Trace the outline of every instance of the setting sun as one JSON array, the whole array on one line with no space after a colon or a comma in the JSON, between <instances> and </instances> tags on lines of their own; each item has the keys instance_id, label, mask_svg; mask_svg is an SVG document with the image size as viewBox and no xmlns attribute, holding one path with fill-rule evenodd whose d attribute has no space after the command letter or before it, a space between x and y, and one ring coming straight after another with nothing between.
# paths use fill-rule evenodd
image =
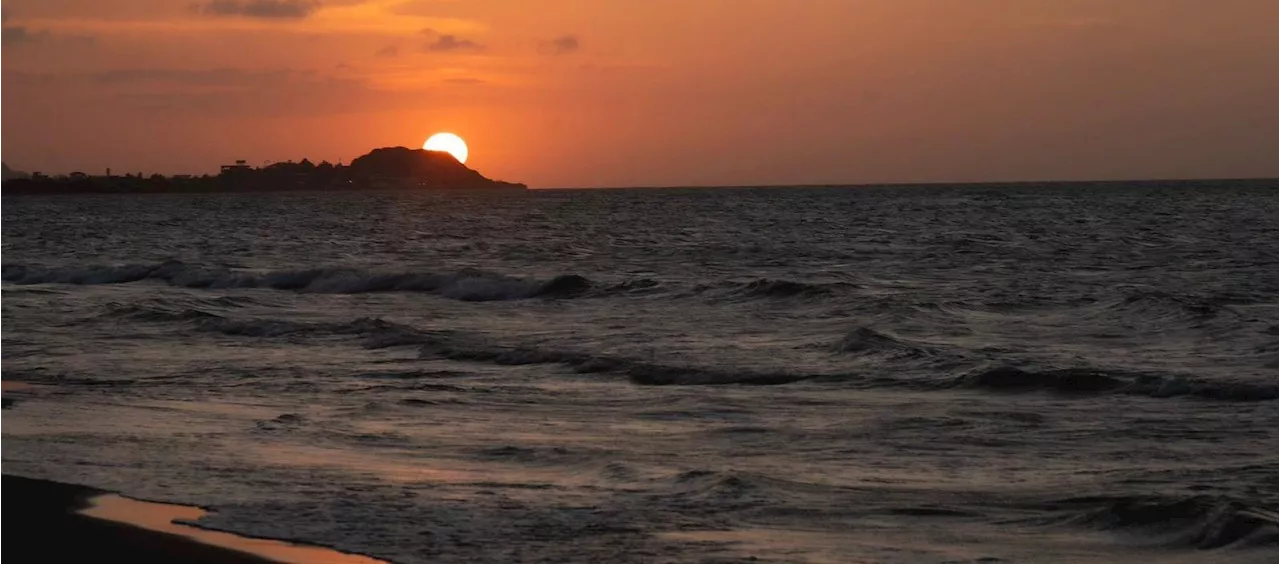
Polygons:
<instances>
[{"instance_id":1,"label":"setting sun","mask_svg":"<svg viewBox=\"0 0 1280 564\"><path fill-rule=\"evenodd\" d=\"M444 132L439 132L428 138L422 147L427 150L448 152L461 163L466 163L468 155L468 149L464 140L460 137L452 133Z\"/></svg>"}]
</instances>

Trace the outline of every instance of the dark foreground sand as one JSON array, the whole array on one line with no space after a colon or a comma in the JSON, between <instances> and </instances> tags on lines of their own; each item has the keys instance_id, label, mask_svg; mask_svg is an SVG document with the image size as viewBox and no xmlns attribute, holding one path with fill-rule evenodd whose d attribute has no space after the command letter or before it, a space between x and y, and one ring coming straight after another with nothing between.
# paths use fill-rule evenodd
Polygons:
<instances>
[{"instance_id":1,"label":"dark foreground sand","mask_svg":"<svg viewBox=\"0 0 1280 564\"><path fill-rule=\"evenodd\" d=\"M204 531L169 523L170 519L194 517L183 512L201 513L199 509L173 505L149 504L131 500L87 487L3 475L0 479L0 561L6 564L89 563L96 561L117 561L134 564L260 564L295 560L301 563L365 564L379 561L317 547L301 546ZM189 535L201 536L217 544L234 546L258 552L261 556L193 540ZM110 515L111 521L78 513L95 505L99 504L92 513ZM121 521L144 524L138 527Z\"/></svg>"},{"instance_id":2,"label":"dark foreground sand","mask_svg":"<svg viewBox=\"0 0 1280 564\"><path fill-rule=\"evenodd\" d=\"M3 555L8 563L17 564L28 562L52 563L57 562L125 562L140 564L156 563L229 564L262 564L271 560L193 541L182 537L76 514L77 510L88 506L87 499L107 492L85 487L4 475L2 484L3 506Z\"/></svg>"}]
</instances>

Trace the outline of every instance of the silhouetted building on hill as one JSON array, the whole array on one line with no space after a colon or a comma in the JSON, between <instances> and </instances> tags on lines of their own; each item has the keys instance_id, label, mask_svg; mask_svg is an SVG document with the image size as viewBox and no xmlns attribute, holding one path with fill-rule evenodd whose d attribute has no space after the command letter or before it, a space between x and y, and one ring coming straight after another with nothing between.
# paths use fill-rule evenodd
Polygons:
<instances>
[{"instance_id":1,"label":"silhouetted building on hill","mask_svg":"<svg viewBox=\"0 0 1280 564\"><path fill-rule=\"evenodd\" d=\"M235 174L240 172L252 170L252 168L248 165L246 160L236 160L234 165L224 165L220 166L221 174Z\"/></svg>"}]
</instances>

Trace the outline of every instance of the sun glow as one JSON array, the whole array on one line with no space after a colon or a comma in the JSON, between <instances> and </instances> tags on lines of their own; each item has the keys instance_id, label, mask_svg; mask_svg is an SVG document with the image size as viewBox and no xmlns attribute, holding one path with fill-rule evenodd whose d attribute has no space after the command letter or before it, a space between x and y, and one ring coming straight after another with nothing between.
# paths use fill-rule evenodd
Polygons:
<instances>
[{"instance_id":1,"label":"sun glow","mask_svg":"<svg viewBox=\"0 0 1280 564\"><path fill-rule=\"evenodd\" d=\"M425 141L423 148L427 150L448 152L461 163L465 163L468 156L468 149L466 144L463 139L453 133L441 132L433 135Z\"/></svg>"}]
</instances>

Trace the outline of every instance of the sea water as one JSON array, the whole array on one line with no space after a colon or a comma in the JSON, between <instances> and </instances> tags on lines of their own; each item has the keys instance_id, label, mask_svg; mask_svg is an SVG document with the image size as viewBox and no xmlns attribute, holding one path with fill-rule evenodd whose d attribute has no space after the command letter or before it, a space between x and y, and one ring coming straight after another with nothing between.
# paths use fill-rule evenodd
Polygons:
<instances>
[{"instance_id":1,"label":"sea water","mask_svg":"<svg viewBox=\"0 0 1280 564\"><path fill-rule=\"evenodd\" d=\"M716 562L960 562L1271 561L1277 546L1277 188L1113 185L534 191L510 193L311 193L6 197L3 203L3 379L39 385L4 396L15 401L3 414L3 471L94 486L145 499L201 505L212 510L201 527L330 546L399 562Z\"/></svg>"}]
</instances>

